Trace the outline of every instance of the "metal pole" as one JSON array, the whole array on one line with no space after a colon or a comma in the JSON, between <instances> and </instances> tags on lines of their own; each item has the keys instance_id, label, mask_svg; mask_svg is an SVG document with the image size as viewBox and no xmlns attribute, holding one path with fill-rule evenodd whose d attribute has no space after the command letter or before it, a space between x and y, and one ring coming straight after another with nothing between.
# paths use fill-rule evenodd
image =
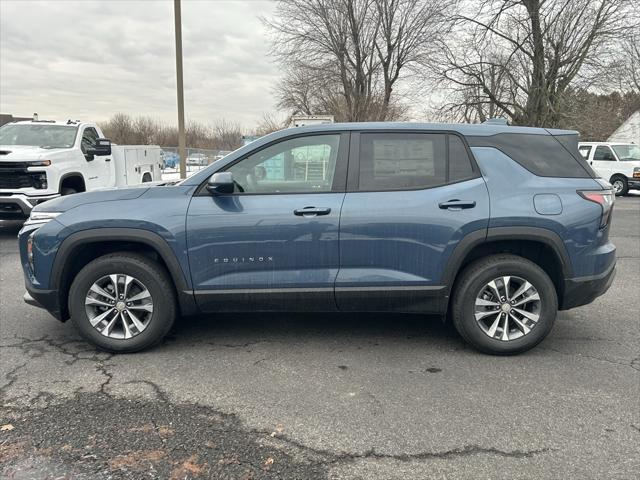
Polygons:
<instances>
[{"instance_id":1,"label":"metal pole","mask_svg":"<svg viewBox=\"0 0 640 480\"><path fill-rule=\"evenodd\" d=\"M176 49L177 92L178 114L178 134L180 166L180 178L186 178L186 143L185 132L184 109L183 78L182 46L181 23L181 0L174 0L175 37Z\"/></svg>"}]
</instances>

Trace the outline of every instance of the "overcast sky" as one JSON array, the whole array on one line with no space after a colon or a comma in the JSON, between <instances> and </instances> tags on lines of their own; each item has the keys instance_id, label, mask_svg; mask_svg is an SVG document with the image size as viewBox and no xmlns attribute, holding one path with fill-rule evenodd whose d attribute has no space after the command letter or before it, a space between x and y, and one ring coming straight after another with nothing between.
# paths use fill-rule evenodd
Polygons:
<instances>
[{"instance_id":1,"label":"overcast sky","mask_svg":"<svg viewBox=\"0 0 640 480\"><path fill-rule=\"evenodd\" d=\"M96 120L105 120L117 112L149 116L177 125L173 0L46 1L24 0L0 0L0 112L24 117L38 111L40 118ZM274 7L273 2L257 0L183 0L182 5L185 105L187 119L211 123L221 118L237 121L247 128L256 125L263 113L275 110L272 88L278 77L278 69L267 54L269 46L265 29L257 15L270 15Z\"/></svg>"}]
</instances>

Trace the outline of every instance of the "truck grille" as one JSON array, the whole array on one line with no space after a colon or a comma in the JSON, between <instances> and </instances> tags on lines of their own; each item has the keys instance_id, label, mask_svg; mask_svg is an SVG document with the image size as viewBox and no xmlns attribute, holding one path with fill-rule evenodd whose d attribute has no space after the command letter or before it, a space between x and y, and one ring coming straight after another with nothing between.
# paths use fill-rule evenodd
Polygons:
<instances>
[{"instance_id":1,"label":"truck grille","mask_svg":"<svg viewBox=\"0 0 640 480\"><path fill-rule=\"evenodd\" d=\"M0 189L12 189L36 187L40 173L29 173L27 170L28 163L24 162L0 162Z\"/></svg>"}]
</instances>

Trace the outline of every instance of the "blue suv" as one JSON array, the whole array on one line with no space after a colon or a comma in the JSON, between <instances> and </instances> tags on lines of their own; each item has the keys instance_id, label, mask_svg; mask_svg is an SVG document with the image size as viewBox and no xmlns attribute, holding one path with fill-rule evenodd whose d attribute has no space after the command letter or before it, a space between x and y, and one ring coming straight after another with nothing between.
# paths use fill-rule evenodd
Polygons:
<instances>
[{"instance_id":1,"label":"blue suv","mask_svg":"<svg viewBox=\"0 0 640 480\"><path fill-rule=\"evenodd\" d=\"M43 306L61 321L71 319L81 334L99 347L114 352L135 352L161 341L178 316L234 311L404 312L447 315L465 340L487 354L511 354L526 351L542 341L552 328L557 312L586 304L607 291L615 275L615 248L608 239L614 197L609 184L598 178L579 153L577 132L490 124L458 125L383 123L309 126L272 133L238 150L181 182L159 186L97 191L64 197L38 205L18 236L29 304Z\"/></svg>"}]
</instances>

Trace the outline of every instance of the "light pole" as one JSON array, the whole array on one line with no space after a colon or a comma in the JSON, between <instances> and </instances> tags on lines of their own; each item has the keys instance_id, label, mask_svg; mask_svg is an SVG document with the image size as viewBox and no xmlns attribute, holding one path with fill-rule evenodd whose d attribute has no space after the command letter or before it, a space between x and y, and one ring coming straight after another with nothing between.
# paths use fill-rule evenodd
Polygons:
<instances>
[{"instance_id":1,"label":"light pole","mask_svg":"<svg viewBox=\"0 0 640 480\"><path fill-rule=\"evenodd\" d=\"M180 178L186 178L186 145L185 132L184 109L183 78L182 45L181 22L181 0L174 0L175 39L176 51L177 94L178 114L178 136L180 164Z\"/></svg>"}]
</instances>

